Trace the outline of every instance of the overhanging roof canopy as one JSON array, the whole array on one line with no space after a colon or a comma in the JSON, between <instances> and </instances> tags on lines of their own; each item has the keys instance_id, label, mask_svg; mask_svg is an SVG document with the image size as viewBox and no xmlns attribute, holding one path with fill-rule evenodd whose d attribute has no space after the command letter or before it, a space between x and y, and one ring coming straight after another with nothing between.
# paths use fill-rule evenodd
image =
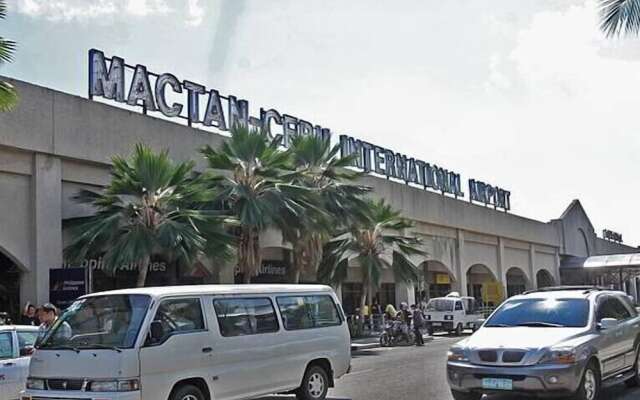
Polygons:
<instances>
[{"instance_id":1,"label":"overhanging roof canopy","mask_svg":"<svg viewBox=\"0 0 640 400\"><path fill-rule=\"evenodd\" d=\"M640 253L633 253L629 254L619 254L583 257L568 257L562 260L561 264L561 268L583 268L587 269L602 268L640 268Z\"/></svg>"}]
</instances>

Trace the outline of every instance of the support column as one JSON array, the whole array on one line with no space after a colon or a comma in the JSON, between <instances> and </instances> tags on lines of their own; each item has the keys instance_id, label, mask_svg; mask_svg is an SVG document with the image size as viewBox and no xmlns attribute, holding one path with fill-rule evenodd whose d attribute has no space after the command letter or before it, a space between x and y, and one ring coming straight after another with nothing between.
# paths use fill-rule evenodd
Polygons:
<instances>
[{"instance_id":1,"label":"support column","mask_svg":"<svg viewBox=\"0 0 640 400\"><path fill-rule=\"evenodd\" d=\"M458 228L457 232L457 240L456 263L455 267L457 272L458 279L457 281L459 286L458 288L459 293L463 296L469 296L467 288L467 278L465 264L465 259L464 246L465 242L464 237L464 232Z\"/></svg>"},{"instance_id":2,"label":"support column","mask_svg":"<svg viewBox=\"0 0 640 400\"><path fill-rule=\"evenodd\" d=\"M507 269L504 263L504 242L502 237L498 237L497 256L497 268L498 278L502 287L502 292L506 298L507 292Z\"/></svg>"},{"instance_id":3,"label":"support column","mask_svg":"<svg viewBox=\"0 0 640 400\"><path fill-rule=\"evenodd\" d=\"M554 284L557 286L562 285L560 271L560 259L559 250L557 247L555 250L555 264L553 274L554 272Z\"/></svg>"},{"instance_id":4,"label":"support column","mask_svg":"<svg viewBox=\"0 0 640 400\"><path fill-rule=\"evenodd\" d=\"M30 300L39 305L49 301L49 269L62 267L63 242L62 237L62 176L60 159L44 154L35 154L32 179L33 207L33 269L31 285L35 288L36 297Z\"/></svg>"},{"instance_id":5,"label":"support column","mask_svg":"<svg viewBox=\"0 0 640 400\"><path fill-rule=\"evenodd\" d=\"M396 302L398 307L401 302L405 302L410 305L415 303L415 297L414 286L412 283L396 282L395 286Z\"/></svg>"},{"instance_id":6,"label":"support column","mask_svg":"<svg viewBox=\"0 0 640 400\"><path fill-rule=\"evenodd\" d=\"M535 257L535 246L534 244L530 244L529 255L529 275L531 278L533 288L537 289L537 282L535 282L535 266L536 262Z\"/></svg>"}]
</instances>

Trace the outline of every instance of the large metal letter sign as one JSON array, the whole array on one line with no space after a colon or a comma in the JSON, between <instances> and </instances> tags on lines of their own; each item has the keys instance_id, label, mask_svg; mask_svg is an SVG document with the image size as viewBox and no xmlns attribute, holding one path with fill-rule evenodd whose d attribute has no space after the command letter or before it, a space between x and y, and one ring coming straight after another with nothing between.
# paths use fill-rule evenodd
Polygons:
<instances>
[{"instance_id":1,"label":"large metal letter sign","mask_svg":"<svg viewBox=\"0 0 640 400\"><path fill-rule=\"evenodd\" d=\"M89 51L89 77L90 81L89 92L90 97L94 96L102 96L106 98L120 102L124 102L124 59L117 57L113 57L109 69L107 70L106 64L103 52L96 50Z\"/></svg>"},{"instance_id":2,"label":"large metal letter sign","mask_svg":"<svg viewBox=\"0 0 640 400\"><path fill-rule=\"evenodd\" d=\"M100 97L133 106L142 106L144 111L159 111L164 117L186 119L189 125L200 124L204 127L211 127L221 131L227 131L236 125L262 131L272 139L280 138L283 146L288 147L293 137L313 135L331 141L331 130L298 117L279 112L274 109L260 108L259 118L251 115L248 101L232 95L224 96L214 89L192 81L182 80L170 73L154 74L142 65L133 66L126 64L124 59L117 57L106 57L102 51L94 49L89 51L89 98ZM464 197L460 175L452 171L362 140L342 134L339 138L341 157L351 156L354 160L352 167L370 173L401 181L407 184L459 197ZM510 192L483 182L469 179L469 200L503 209L510 210ZM169 105L166 98L170 86L172 99L179 95L184 102L173 102ZM125 93L125 81L127 70L131 74L129 92ZM207 95L205 111L201 114L200 99Z\"/></svg>"}]
</instances>

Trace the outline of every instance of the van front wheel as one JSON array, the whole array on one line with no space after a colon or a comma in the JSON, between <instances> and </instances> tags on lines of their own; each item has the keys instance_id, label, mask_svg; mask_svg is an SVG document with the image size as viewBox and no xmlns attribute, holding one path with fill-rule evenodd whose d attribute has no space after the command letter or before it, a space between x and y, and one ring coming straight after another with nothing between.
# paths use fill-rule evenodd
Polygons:
<instances>
[{"instance_id":1,"label":"van front wheel","mask_svg":"<svg viewBox=\"0 0 640 400\"><path fill-rule=\"evenodd\" d=\"M312 365L306 371L300 388L297 389L296 394L297 399L302 400L324 400L327 394L329 385L328 373L321 367L316 365Z\"/></svg>"},{"instance_id":2,"label":"van front wheel","mask_svg":"<svg viewBox=\"0 0 640 400\"><path fill-rule=\"evenodd\" d=\"M185 384L180 386L174 390L170 398L172 400L204 400L206 399L204 395L201 390L197 387L189 384Z\"/></svg>"}]
</instances>

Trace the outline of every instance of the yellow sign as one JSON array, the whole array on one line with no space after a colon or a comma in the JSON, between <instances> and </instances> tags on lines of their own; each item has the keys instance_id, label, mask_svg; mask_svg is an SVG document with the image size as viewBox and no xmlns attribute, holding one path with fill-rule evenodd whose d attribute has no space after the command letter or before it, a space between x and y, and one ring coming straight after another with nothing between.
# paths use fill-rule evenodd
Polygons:
<instances>
[{"instance_id":1,"label":"yellow sign","mask_svg":"<svg viewBox=\"0 0 640 400\"><path fill-rule=\"evenodd\" d=\"M503 299L503 288L501 283L495 281L483 283L482 288L482 297L484 303L493 303L495 306L501 303Z\"/></svg>"},{"instance_id":2,"label":"yellow sign","mask_svg":"<svg viewBox=\"0 0 640 400\"><path fill-rule=\"evenodd\" d=\"M436 284L450 284L450 278L448 274L436 274Z\"/></svg>"}]
</instances>

